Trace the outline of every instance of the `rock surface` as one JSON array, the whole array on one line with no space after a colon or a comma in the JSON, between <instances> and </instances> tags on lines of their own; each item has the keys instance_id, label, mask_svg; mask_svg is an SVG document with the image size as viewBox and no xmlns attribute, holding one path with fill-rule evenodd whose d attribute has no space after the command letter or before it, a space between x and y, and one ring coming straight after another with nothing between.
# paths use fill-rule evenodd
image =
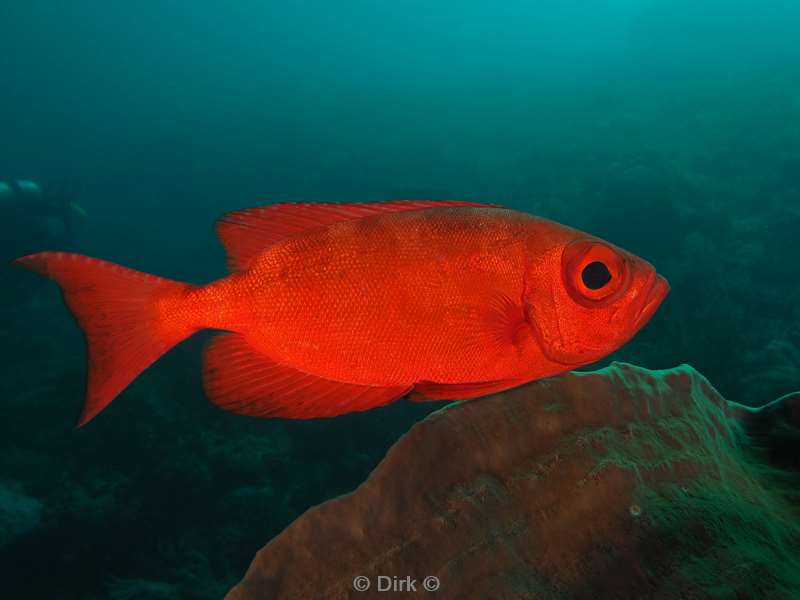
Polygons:
<instances>
[{"instance_id":1,"label":"rock surface","mask_svg":"<svg viewBox=\"0 0 800 600\"><path fill-rule=\"evenodd\" d=\"M635 598L788 598L800 595L800 523L781 486L791 485L746 450L747 438L735 417L737 409L725 401L701 375L686 365L667 371L650 371L617 362L602 371L569 374L537 382L491 397L449 406L416 425L396 443L365 483L351 494L327 502L306 512L258 553L242 581L227 596L227 600L428 597L463 599ZM407 576L415 581L416 592L388 593L378 588L389 584L397 591ZM422 589L425 576L435 576L440 584L435 594ZM360 592L353 589L356 576L366 577L371 589Z\"/></svg>"}]
</instances>

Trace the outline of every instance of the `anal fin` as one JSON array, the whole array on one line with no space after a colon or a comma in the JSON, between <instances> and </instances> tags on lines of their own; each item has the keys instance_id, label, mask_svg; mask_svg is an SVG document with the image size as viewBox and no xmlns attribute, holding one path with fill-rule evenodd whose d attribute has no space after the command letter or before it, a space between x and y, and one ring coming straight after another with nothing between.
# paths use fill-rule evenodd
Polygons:
<instances>
[{"instance_id":1,"label":"anal fin","mask_svg":"<svg viewBox=\"0 0 800 600\"><path fill-rule=\"evenodd\" d=\"M214 338L207 347L204 356L203 381L206 392L212 403L227 411L249 416L306 419L335 416L351 412L361 411L387 404L407 394L412 386L394 386L386 387L361 385L334 381L309 374L276 362L252 347L241 334L224 334Z\"/></svg>"}]
</instances>

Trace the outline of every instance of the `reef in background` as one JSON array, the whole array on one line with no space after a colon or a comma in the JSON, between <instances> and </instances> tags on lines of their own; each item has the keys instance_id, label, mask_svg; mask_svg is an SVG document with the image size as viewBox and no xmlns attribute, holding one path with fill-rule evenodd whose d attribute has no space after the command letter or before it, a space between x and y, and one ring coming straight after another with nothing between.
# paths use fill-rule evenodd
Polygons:
<instances>
[{"instance_id":1,"label":"reef in background","mask_svg":"<svg viewBox=\"0 0 800 600\"><path fill-rule=\"evenodd\" d=\"M650 371L621 362L592 373L573 373L541 381L485 399L449 406L416 425L393 446L385 458L358 490L310 509L258 553L242 581L228 595L227 600L298 599L380 598L378 577L415 579L419 595L426 575L439 578L438 598L506 599L593 598L791 598L800 593L800 528L792 473L768 465L769 454L753 445L790 412L775 409L756 414L724 400L703 376L687 365L664 371ZM354 591L353 582L357 576L367 577L372 587L366 592ZM755 422L756 436L747 435Z\"/></svg>"}]
</instances>

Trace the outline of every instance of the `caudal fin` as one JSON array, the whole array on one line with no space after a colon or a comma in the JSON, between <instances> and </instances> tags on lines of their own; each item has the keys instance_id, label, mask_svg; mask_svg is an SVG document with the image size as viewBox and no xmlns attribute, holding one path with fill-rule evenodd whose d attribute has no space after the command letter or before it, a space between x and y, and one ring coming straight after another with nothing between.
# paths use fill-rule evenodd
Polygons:
<instances>
[{"instance_id":1,"label":"caudal fin","mask_svg":"<svg viewBox=\"0 0 800 600\"><path fill-rule=\"evenodd\" d=\"M77 426L85 424L104 408L145 369L173 346L198 329L183 322L179 308L184 293L194 286L143 273L108 262L77 254L58 252L43 252L18 258L13 262L57 281L62 290L65 302L85 334L87 342L88 378L85 402Z\"/></svg>"}]
</instances>

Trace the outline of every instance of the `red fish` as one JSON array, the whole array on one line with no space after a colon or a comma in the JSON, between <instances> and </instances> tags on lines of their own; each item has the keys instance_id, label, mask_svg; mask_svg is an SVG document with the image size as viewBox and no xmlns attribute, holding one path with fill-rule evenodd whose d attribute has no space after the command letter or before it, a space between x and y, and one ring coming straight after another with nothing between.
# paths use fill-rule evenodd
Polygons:
<instances>
[{"instance_id":1,"label":"red fish","mask_svg":"<svg viewBox=\"0 0 800 600\"><path fill-rule=\"evenodd\" d=\"M226 215L216 225L233 273L208 285L197 286L165 279L78 254L44 251L14 261L56 281L88 341L88 386L79 425L85 424L111 402L135 377L177 343L200 330L210 328L229 332L213 338L204 354L204 387L211 401L226 410L248 415L299 418L325 417L377 407L411 394L416 399L462 399L482 396L594 362L625 344L651 317L670 289L649 263L598 238L535 216L491 205L454 201L396 201L354 204L290 203L243 210Z\"/></svg>"}]
</instances>

